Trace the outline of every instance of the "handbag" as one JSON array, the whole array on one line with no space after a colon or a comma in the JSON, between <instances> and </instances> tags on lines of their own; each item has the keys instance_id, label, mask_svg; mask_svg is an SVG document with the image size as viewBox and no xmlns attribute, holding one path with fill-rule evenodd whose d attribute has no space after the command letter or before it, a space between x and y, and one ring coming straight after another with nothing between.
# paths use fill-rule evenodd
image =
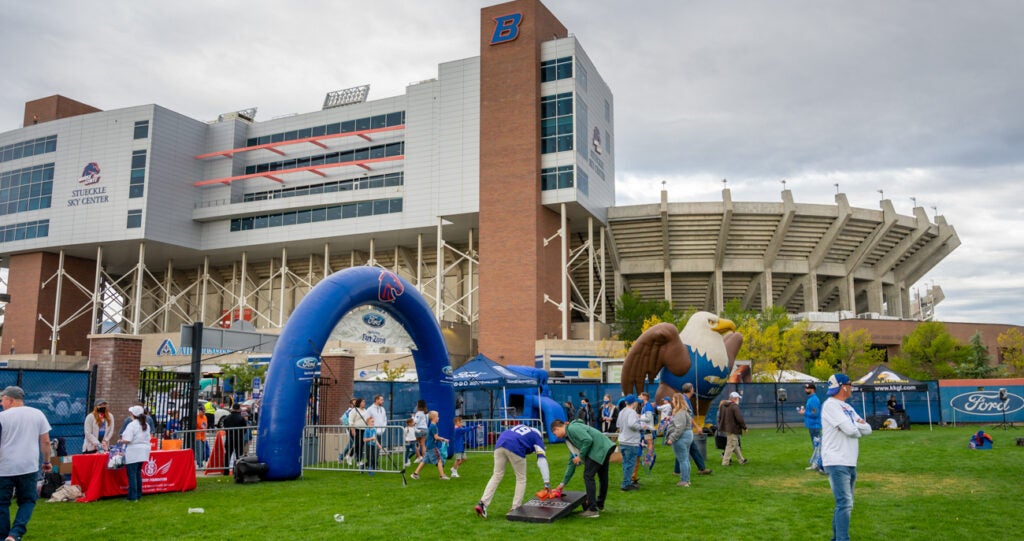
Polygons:
<instances>
[{"instance_id":1,"label":"handbag","mask_svg":"<svg viewBox=\"0 0 1024 541\"><path fill-rule=\"evenodd\" d=\"M111 449L109 453L107 465L107 469L112 469L110 470L119 469L125 467L125 459L124 448L118 446Z\"/></svg>"}]
</instances>

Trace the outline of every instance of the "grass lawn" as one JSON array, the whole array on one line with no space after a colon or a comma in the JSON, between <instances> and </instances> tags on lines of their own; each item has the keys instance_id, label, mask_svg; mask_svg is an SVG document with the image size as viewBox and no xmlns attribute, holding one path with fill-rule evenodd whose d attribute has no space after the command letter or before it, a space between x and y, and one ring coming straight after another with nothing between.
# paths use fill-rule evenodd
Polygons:
<instances>
[{"instance_id":1,"label":"grass lawn","mask_svg":"<svg viewBox=\"0 0 1024 541\"><path fill-rule=\"evenodd\" d=\"M714 475L694 476L691 488L676 488L670 448L659 445L656 468L641 475L642 490L620 493L621 465L612 463L607 507L598 519L583 519L574 515L553 524L507 522L503 516L511 504L515 476L509 470L484 521L471 508L478 501L492 470L491 455L475 454L460 469L461 478L443 482L426 467L421 478L404 487L398 474L379 474L374 477L348 472L308 472L301 480L238 485L225 478L201 478L194 492L145 496L137 505L115 498L84 504L38 502L26 539L67 540L90 539L305 539L536 539L541 538L624 539L638 535L672 539L828 539L833 503L827 477L804 470L811 446L803 427L782 434L773 429L755 429L742 438L748 465L723 468L717 460L709 460ZM986 429L996 441L994 451L969 451L967 439L979 427L914 427L910 432L879 431L862 440L851 535L857 539L1013 539L1024 490L1024 449L1013 443L1024 431ZM561 479L567 455L564 445L552 445L549 451L553 486ZM528 473L528 497L543 485L531 456ZM567 487L582 492L582 468ZM187 514L192 507L204 507L205 514ZM335 522L334 514L344 514L344 522ZM710 440L712 458L719 457Z\"/></svg>"}]
</instances>

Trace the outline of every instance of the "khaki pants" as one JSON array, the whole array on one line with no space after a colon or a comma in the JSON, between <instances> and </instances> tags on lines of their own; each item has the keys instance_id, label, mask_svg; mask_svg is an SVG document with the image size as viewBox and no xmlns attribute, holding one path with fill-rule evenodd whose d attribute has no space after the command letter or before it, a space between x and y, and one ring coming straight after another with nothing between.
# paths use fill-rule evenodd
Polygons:
<instances>
[{"instance_id":1,"label":"khaki pants","mask_svg":"<svg viewBox=\"0 0 1024 541\"><path fill-rule=\"evenodd\" d=\"M492 475L486 487L481 500L484 504L489 506L498 486L502 480L508 464L511 464L516 478L516 482L512 509L518 508L522 503L526 487L526 457L521 457L504 448L496 448L494 452L494 467Z\"/></svg>"},{"instance_id":2,"label":"khaki pants","mask_svg":"<svg viewBox=\"0 0 1024 541\"><path fill-rule=\"evenodd\" d=\"M730 463L732 454L735 453L740 462L744 460L739 443L739 434L727 434L727 441L722 460L722 465L727 467Z\"/></svg>"}]
</instances>

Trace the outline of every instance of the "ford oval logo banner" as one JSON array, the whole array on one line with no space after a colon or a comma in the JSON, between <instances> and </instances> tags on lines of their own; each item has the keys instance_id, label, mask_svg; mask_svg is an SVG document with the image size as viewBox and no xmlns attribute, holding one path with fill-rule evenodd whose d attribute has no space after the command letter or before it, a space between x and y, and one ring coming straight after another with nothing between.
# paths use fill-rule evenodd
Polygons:
<instances>
[{"instance_id":1,"label":"ford oval logo banner","mask_svg":"<svg viewBox=\"0 0 1024 541\"><path fill-rule=\"evenodd\" d=\"M999 392L995 390L989 391L976 391L957 395L950 400L950 405L955 411L969 415L992 416L1002 416L1004 412L1010 414L1024 409L1024 397L1013 393L1007 393L1007 400L1001 401L999 397Z\"/></svg>"},{"instance_id":2,"label":"ford oval logo banner","mask_svg":"<svg viewBox=\"0 0 1024 541\"><path fill-rule=\"evenodd\" d=\"M386 322L385 318L381 315L377 313L371 312L363 315L362 320L364 324L370 327L375 328L380 328L384 326Z\"/></svg>"},{"instance_id":3,"label":"ford oval logo banner","mask_svg":"<svg viewBox=\"0 0 1024 541\"><path fill-rule=\"evenodd\" d=\"M295 362L294 374L297 381L312 381L315 377L319 375L320 369L320 360L316 357L302 357Z\"/></svg>"}]
</instances>

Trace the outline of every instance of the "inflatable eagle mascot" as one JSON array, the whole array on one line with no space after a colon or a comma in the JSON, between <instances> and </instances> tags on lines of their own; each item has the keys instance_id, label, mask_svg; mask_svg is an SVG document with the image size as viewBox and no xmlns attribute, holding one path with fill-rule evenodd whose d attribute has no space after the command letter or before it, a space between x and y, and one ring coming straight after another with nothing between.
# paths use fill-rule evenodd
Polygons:
<instances>
[{"instance_id":1,"label":"inflatable eagle mascot","mask_svg":"<svg viewBox=\"0 0 1024 541\"><path fill-rule=\"evenodd\" d=\"M645 380L652 383L657 375L660 382L655 395L656 403L661 403L662 398L681 391L683 384L689 382L694 386L699 404L694 404L698 414L708 411L708 406L719 393L727 382L743 340L732 321L707 312L697 312L690 318L682 331L678 333L673 323L660 323L648 329L634 343L628 352L622 368L621 385L624 394L635 394L643 391ZM749 381L749 370L744 378Z\"/></svg>"}]
</instances>

